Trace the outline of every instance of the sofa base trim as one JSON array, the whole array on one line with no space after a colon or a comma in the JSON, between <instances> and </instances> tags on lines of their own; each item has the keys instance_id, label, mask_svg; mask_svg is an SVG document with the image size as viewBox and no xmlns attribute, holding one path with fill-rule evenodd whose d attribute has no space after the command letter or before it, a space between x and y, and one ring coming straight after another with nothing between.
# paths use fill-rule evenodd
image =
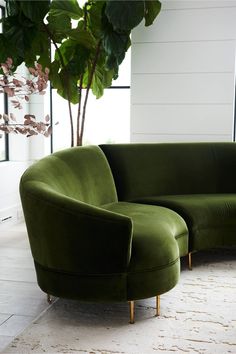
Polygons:
<instances>
[{"instance_id":1,"label":"sofa base trim","mask_svg":"<svg viewBox=\"0 0 236 354\"><path fill-rule=\"evenodd\" d=\"M89 302L112 302L127 301L127 277L126 273L109 276L109 275L101 277L92 276L88 277L84 276L77 276L73 274L68 274L56 272L53 271L40 266L36 261L35 266L38 284L42 291L52 296Z\"/></svg>"},{"instance_id":2,"label":"sofa base trim","mask_svg":"<svg viewBox=\"0 0 236 354\"><path fill-rule=\"evenodd\" d=\"M174 287L179 279L180 267L180 262L179 260L165 269L153 270L152 272L136 273L128 273L107 275L103 277L99 276L88 277L71 274L63 274L46 269L36 262L35 263L35 267L37 276L38 284L42 291L53 296L89 302L112 302L133 301L153 297L157 294L161 295ZM96 293L94 290L94 283L96 286Z\"/></svg>"}]
</instances>

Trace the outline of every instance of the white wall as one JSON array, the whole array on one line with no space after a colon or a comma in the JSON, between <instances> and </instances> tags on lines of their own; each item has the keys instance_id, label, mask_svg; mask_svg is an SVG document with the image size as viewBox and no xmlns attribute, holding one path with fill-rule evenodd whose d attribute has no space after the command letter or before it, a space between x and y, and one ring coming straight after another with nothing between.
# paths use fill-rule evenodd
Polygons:
<instances>
[{"instance_id":1,"label":"white wall","mask_svg":"<svg viewBox=\"0 0 236 354\"><path fill-rule=\"evenodd\" d=\"M28 166L34 161L50 153L50 139L44 138L43 136L39 136L27 138L21 134L17 135L9 134L9 161L5 162L0 162L0 228L6 227L21 220L23 216L19 193L19 185L20 177ZM45 115L49 113L49 107L48 96L45 100L44 96L36 95L30 97L29 103L25 103L22 110L17 110L12 107L9 99L9 113L14 113L17 118L17 122L23 121L24 115L28 113L35 114L38 120L44 120ZM16 71L24 76L27 75L26 70L22 64ZM0 5L5 6L5 1L0 0ZM6 219L8 220L2 223L2 219Z\"/></svg>"},{"instance_id":2,"label":"white wall","mask_svg":"<svg viewBox=\"0 0 236 354\"><path fill-rule=\"evenodd\" d=\"M131 142L182 141L231 141L233 133L234 97L236 18L236 0L226 1L162 1L162 10L152 27L145 28L143 23L133 31L132 42L131 77Z\"/></svg>"},{"instance_id":3,"label":"white wall","mask_svg":"<svg viewBox=\"0 0 236 354\"><path fill-rule=\"evenodd\" d=\"M13 134L9 134L9 161L4 162L0 162L0 228L6 227L21 220L22 218L22 210L20 201L19 190L19 184L20 178L24 171L29 165L29 140L25 136ZM22 110L14 109L11 104L11 99L8 99L8 105L9 113L14 113L17 119L17 122L22 122L25 114L29 113L29 104L24 104ZM24 75L25 71L24 67L19 67L18 72ZM6 219L6 221L2 222L2 219Z\"/></svg>"},{"instance_id":4,"label":"white wall","mask_svg":"<svg viewBox=\"0 0 236 354\"><path fill-rule=\"evenodd\" d=\"M20 201L19 194L19 182L20 178L24 171L29 165L28 158L28 142L24 136L17 136L9 135L10 155L10 161L0 162L0 229L1 228L20 221L22 218L22 214ZM3 223L2 224L1 220L10 217L8 220Z\"/></svg>"},{"instance_id":5,"label":"white wall","mask_svg":"<svg viewBox=\"0 0 236 354\"><path fill-rule=\"evenodd\" d=\"M19 193L19 184L21 176L27 167L34 161L50 153L50 138L46 138L41 135L28 138L22 135L9 134L9 161L4 162L0 162L0 227L1 229L18 222L22 220L23 216ZM35 114L37 120L43 120L48 111L47 112L48 106L45 102L44 96L36 95L30 97L29 103L24 105L23 109L21 111L17 111L9 105L9 113L13 111L16 116L19 123L23 118L23 116L28 113ZM1 222L2 219L9 218L6 222Z\"/></svg>"}]
</instances>

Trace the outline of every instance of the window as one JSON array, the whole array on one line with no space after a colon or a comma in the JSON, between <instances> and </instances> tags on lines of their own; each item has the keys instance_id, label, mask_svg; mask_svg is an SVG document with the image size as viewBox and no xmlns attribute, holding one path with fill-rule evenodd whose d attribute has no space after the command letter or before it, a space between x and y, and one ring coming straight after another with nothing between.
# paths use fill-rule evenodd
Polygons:
<instances>
[{"instance_id":1,"label":"window","mask_svg":"<svg viewBox=\"0 0 236 354\"><path fill-rule=\"evenodd\" d=\"M0 131L0 161L3 161L8 160L8 137L4 132ZM2 93L0 96L0 113L3 114L3 113L7 113L7 102L6 95L5 97ZM1 19L4 15L4 7L0 6L0 17ZM0 22L0 33L2 33L2 25Z\"/></svg>"},{"instance_id":2,"label":"window","mask_svg":"<svg viewBox=\"0 0 236 354\"><path fill-rule=\"evenodd\" d=\"M103 97L97 100L90 91L88 102L83 142L84 145L90 144L113 143L122 143L129 142L130 138L130 61L130 49L126 55L125 59L121 65L119 71L119 76L117 80L113 81L112 87L105 89ZM53 126L52 145L53 152L70 146L70 130L68 110L68 106L67 101L62 98L57 94L56 90L52 90L52 120L54 125L57 121L59 124ZM77 105L72 105L73 111L73 116L76 117Z\"/></svg>"}]
</instances>

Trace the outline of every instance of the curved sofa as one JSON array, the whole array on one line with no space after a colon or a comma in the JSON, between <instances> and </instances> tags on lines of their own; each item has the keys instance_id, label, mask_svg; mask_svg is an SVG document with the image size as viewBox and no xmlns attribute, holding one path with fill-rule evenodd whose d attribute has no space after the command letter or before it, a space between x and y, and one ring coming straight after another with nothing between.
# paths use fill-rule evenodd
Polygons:
<instances>
[{"instance_id":1,"label":"curved sofa","mask_svg":"<svg viewBox=\"0 0 236 354\"><path fill-rule=\"evenodd\" d=\"M157 296L157 314L159 314L159 296L175 286L180 276L180 257L198 250L236 244L236 182L236 145L232 143L177 143L175 144L126 144L80 147L63 150L46 157L29 167L22 177L20 185L21 198L39 286L46 293L60 297L90 301L130 301L131 321L134 323L133 300Z\"/></svg>"}]
</instances>

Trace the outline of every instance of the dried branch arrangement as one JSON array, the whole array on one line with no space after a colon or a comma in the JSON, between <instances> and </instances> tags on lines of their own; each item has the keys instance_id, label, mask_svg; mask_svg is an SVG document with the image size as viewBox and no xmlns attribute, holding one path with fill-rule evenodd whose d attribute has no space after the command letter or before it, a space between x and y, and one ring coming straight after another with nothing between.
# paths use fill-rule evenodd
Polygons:
<instances>
[{"instance_id":1,"label":"dried branch arrangement","mask_svg":"<svg viewBox=\"0 0 236 354\"><path fill-rule=\"evenodd\" d=\"M22 102L29 102L29 96L35 94L44 95L47 87L49 71L47 67L43 72L42 65L36 63L35 68L31 67L28 68L28 75L25 77L14 72L13 60L8 57L5 63L1 63L0 67L4 73L0 77L0 93L6 93L11 100L12 106L17 109L22 109ZM0 114L0 130L7 133L13 132L17 134L19 133L27 136L28 137L35 135L41 134L47 137L51 134L50 118L48 114L43 121L38 122L35 116L30 114L25 114L23 123L18 123L14 113L9 114Z\"/></svg>"}]
</instances>

